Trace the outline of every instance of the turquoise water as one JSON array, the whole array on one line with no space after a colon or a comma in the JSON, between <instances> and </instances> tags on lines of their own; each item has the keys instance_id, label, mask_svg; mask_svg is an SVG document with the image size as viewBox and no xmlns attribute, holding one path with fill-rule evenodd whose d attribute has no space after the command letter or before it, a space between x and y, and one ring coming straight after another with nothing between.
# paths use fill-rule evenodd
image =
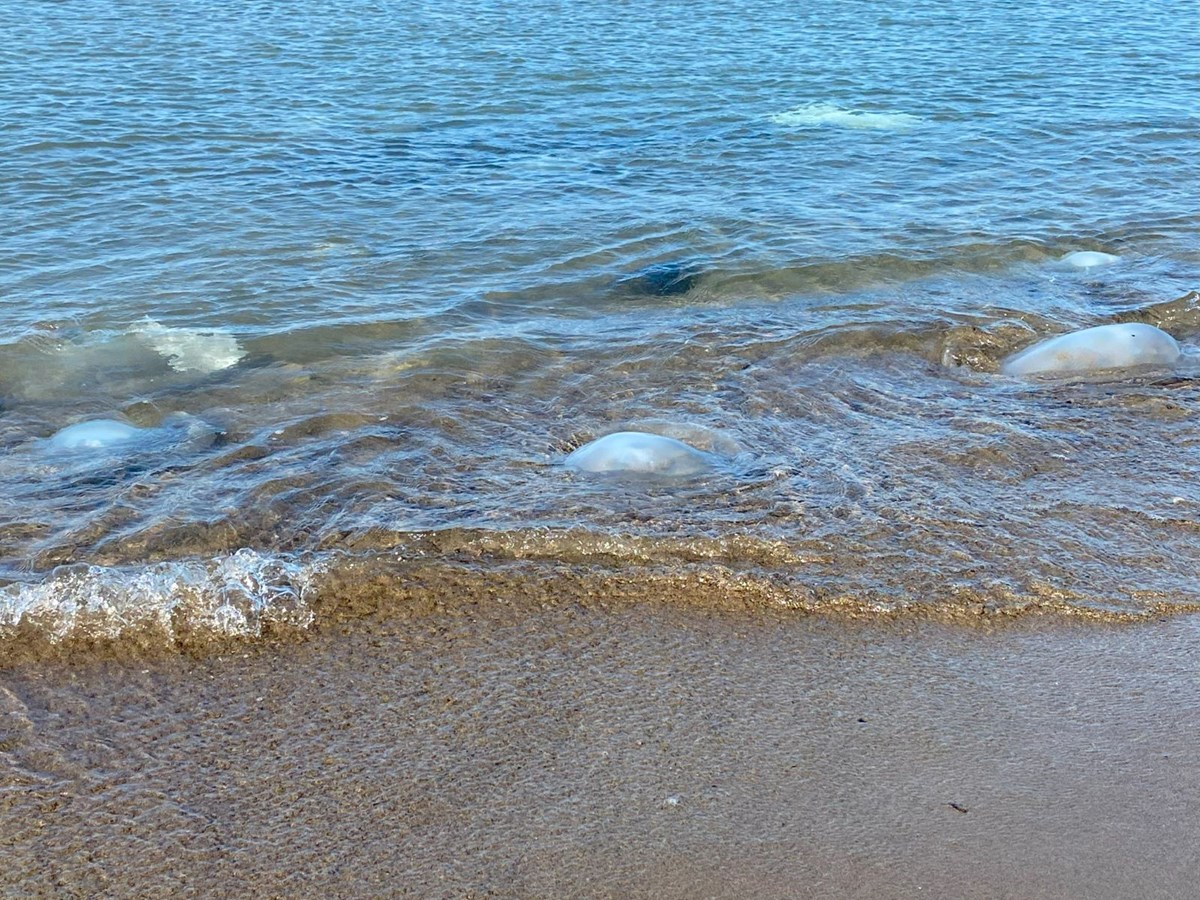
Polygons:
<instances>
[{"instance_id":1,"label":"turquoise water","mask_svg":"<svg viewBox=\"0 0 1200 900\"><path fill-rule=\"evenodd\" d=\"M177 609L172 579L192 582L216 620L248 624L274 603L304 607L305 579L377 553L442 559L430 535L457 534L485 580L498 564L653 566L684 577L698 558L790 584L804 604L834 597L876 608L955 602L1141 612L1200 598L1192 568L1200 510L1194 433L1197 314L1186 293L1198 287L1200 40L1194 3L911 3L897 9L832 2L752 3L302 4L0 3L0 197L0 443L0 543L10 624L32 608L109 604L128 611ZM1183 343L1185 358L1172 372L1035 386L996 375L1001 358L1042 336L1116 320L1158 323ZM596 482L563 469L565 453L591 438L635 427L680 437L725 460L710 477L669 484ZM46 451L45 437L85 418L117 418L158 432L149 450L64 459ZM1117 254L1114 265L1079 272L1054 265L1074 249Z\"/></svg>"}]
</instances>

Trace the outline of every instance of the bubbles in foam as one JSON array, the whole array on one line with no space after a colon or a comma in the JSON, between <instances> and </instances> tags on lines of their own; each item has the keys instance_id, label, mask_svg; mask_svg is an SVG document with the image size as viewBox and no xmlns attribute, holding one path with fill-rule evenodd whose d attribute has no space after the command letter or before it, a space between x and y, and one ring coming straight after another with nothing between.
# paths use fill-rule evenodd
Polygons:
<instances>
[{"instance_id":1,"label":"bubbles in foam","mask_svg":"<svg viewBox=\"0 0 1200 900\"><path fill-rule=\"evenodd\" d=\"M920 117L904 113L888 112L873 112L846 110L831 104L816 103L795 107L790 110L769 116L771 123L787 127L835 127L866 130L900 131L915 127L923 122Z\"/></svg>"},{"instance_id":2,"label":"bubbles in foam","mask_svg":"<svg viewBox=\"0 0 1200 900\"><path fill-rule=\"evenodd\" d=\"M314 616L305 596L320 568L318 564L302 564L246 549L209 561L164 563L135 570L97 566L63 567L41 582L12 584L0 589L0 635L24 625L55 642L71 638L117 638L134 631L161 633L169 642L183 630L221 637L251 637L259 635L268 621L308 628Z\"/></svg>"},{"instance_id":3,"label":"bubbles in foam","mask_svg":"<svg viewBox=\"0 0 1200 900\"><path fill-rule=\"evenodd\" d=\"M212 330L166 327L148 318L134 333L167 360L169 366L177 372L211 373L231 367L245 357L245 352L231 334L218 330Z\"/></svg>"}]
</instances>

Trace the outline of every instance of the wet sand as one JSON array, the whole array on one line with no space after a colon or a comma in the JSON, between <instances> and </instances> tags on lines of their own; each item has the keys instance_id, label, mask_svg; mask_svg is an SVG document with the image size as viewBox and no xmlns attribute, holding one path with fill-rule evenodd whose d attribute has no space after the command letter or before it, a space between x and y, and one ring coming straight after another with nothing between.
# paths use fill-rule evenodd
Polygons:
<instances>
[{"instance_id":1,"label":"wet sand","mask_svg":"<svg viewBox=\"0 0 1200 900\"><path fill-rule=\"evenodd\" d=\"M224 654L30 663L0 671L0 890L9 896L518 897L1182 897L1200 880L1200 618L1184 616L1135 625L1081 623L1050 617L973 627L915 620L875 621L634 605L542 605L495 602L329 627L299 643L249 644Z\"/></svg>"}]
</instances>

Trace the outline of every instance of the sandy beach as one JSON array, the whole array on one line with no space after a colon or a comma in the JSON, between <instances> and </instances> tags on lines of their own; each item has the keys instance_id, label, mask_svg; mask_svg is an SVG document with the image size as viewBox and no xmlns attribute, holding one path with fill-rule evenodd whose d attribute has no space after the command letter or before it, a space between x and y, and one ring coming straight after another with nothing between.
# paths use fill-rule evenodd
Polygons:
<instances>
[{"instance_id":1,"label":"sandy beach","mask_svg":"<svg viewBox=\"0 0 1200 900\"><path fill-rule=\"evenodd\" d=\"M1057 616L975 626L674 608L664 604L550 606L507 602L464 605L325 628L298 644L246 644L227 653L16 666L2 674L0 886L8 896L505 897L1182 897L1200 876L1200 696L1195 649L1200 621L1187 615L1144 624L1077 623Z\"/></svg>"},{"instance_id":2,"label":"sandy beach","mask_svg":"<svg viewBox=\"0 0 1200 900\"><path fill-rule=\"evenodd\" d=\"M851 2L527 3L0 3L0 709L0 899L13 898L976 898L1183 898L1200 895L1200 172L1196 4Z\"/></svg>"}]
</instances>

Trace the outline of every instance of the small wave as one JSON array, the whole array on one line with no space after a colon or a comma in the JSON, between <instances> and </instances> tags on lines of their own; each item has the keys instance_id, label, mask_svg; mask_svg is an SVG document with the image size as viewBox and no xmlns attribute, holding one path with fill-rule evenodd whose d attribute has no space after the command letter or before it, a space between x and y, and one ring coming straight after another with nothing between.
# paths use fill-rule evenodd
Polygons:
<instances>
[{"instance_id":1,"label":"small wave","mask_svg":"<svg viewBox=\"0 0 1200 900\"><path fill-rule=\"evenodd\" d=\"M214 638L259 637L270 624L306 628L314 621L306 593L319 566L302 564L244 549L206 562L175 562L158 564L135 570L98 566L63 567L41 583L13 583L0 590L0 634L12 634L25 629L55 644L68 640L117 640L135 633L155 632L171 640L198 633Z\"/></svg>"},{"instance_id":2,"label":"small wave","mask_svg":"<svg viewBox=\"0 0 1200 900\"><path fill-rule=\"evenodd\" d=\"M925 571L881 579L877 570L856 571L849 549L824 540L799 541L761 540L746 536L663 538L583 530L522 530L507 532L455 530L423 533L373 532L349 536L316 561L300 562L247 549L206 561L179 561L136 568L65 566L40 583L11 584L0 590L0 667L12 661L113 653L119 657L164 651L219 652L233 641L269 641L365 619L421 616L447 608L468 611L479 604L586 605L662 604L766 615L776 611L867 619L910 617L961 623L998 622L1031 615L1134 623L1165 615L1196 612L1200 605L1188 594L1139 590L1134 597L1086 595L1034 578L1014 580L996 571L968 579L932 578Z\"/></svg>"},{"instance_id":3,"label":"small wave","mask_svg":"<svg viewBox=\"0 0 1200 900\"><path fill-rule=\"evenodd\" d=\"M133 332L167 360L169 366L177 372L191 372L206 374L230 368L245 356L245 352L233 336L224 331L169 327L148 319Z\"/></svg>"},{"instance_id":4,"label":"small wave","mask_svg":"<svg viewBox=\"0 0 1200 900\"><path fill-rule=\"evenodd\" d=\"M217 329L170 328L148 318L115 331L68 326L31 329L16 342L0 344L0 392L24 401L56 402L104 395L119 403L128 397L143 394L168 379L168 383L177 384L230 368L247 355L233 335Z\"/></svg>"},{"instance_id":5,"label":"small wave","mask_svg":"<svg viewBox=\"0 0 1200 900\"><path fill-rule=\"evenodd\" d=\"M787 111L771 115L769 119L772 123L787 127L819 127L828 126L867 130L902 131L918 126L925 120L911 114L892 112L870 112L844 109L828 103L817 103L794 107Z\"/></svg>"}]
</instances>

